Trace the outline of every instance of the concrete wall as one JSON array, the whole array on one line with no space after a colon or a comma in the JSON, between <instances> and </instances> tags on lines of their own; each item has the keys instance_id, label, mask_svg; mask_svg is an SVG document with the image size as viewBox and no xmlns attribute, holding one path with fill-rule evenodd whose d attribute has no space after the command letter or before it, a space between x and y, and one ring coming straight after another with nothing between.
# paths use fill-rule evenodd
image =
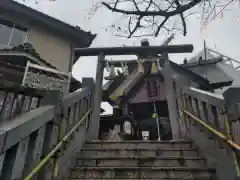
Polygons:
<instances>
[{"instance_id":1,"label":"concrete wall","mask_svg":"<svg viewBox=\"0 0 240 180\"><path fill-rule=\"evenodd\" d=\"M58 37L53 34L46 31L39 29L35 28L33 29L29 29L28 33L27 42L31 43L38 53L40 54L41 58L50 63L54 66L61 71L66 72L68 72L71 61L71 43L65 40L60 37Z\"/></svg>"}]
</instances>

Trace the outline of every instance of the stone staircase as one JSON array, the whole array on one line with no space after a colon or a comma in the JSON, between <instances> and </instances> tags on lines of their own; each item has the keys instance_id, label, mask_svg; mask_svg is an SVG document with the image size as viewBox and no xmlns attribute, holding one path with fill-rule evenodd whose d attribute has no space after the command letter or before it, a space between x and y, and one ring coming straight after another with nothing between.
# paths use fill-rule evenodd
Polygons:
<instances>
[{"instance_id":1,"label":"stone staircase","mask_svg":"<svg viewBox=\"0 0 240 180\"><path fill-rule=\"evenodd\" d=\"M206 160L200 156L198 151L190 141L168 141L164 142L152 141L92 141L86 143L85 148L82 150L77 159L75 168L72 168L70 180L87 179L110 179L148 179L171 180L216 180L215 169L207 167Z\"/></svg>"}]
</instances>

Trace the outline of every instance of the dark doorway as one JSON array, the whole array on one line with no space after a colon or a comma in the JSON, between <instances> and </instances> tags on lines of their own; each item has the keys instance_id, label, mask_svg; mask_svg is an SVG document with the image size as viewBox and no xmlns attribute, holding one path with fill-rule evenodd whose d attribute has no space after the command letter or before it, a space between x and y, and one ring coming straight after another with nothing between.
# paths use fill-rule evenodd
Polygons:
<instances>
[{"instance_id":1,"label":"dark doorway","mask_svg":"<svg viewBox=\"0 0 240 180\"><path fill-rule=\"evenodd\" d=\"M158 132L156 119L152 118L152 116L154 112L154 103L148 102L141 102L143 103L130 104L129 106L129 110L134 113L133 114L137 121L139 126L139 131L149 131L150 140L157 140L158 138ZM172 138L171 128L170 125L168 108L167 101L157 101L156 103L155 101L156 110L158 114L159 120L159 126L160 130L161 140L171 140Z\"/></svg>"}]
</instances>

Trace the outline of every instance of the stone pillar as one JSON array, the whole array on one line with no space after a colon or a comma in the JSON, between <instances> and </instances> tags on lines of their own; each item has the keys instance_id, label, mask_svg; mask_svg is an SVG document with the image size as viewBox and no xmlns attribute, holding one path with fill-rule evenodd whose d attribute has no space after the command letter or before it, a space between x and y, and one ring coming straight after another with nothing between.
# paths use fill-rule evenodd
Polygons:
<instances>
[{"instance_id":1,"label":"stone pillar","mask_svg":"<svg viewBox=\"0 0 240 180\"><path fill-rule=\"evenodd\" d=\"M231 87L223 93L224 99L228 114L228 118L230 122L230 125L234 142L240 144L240 87Z\"/></svg>"},{"instance_id":2,"label":"stone pillar","mask_svg":"<svg viewBox=\"0 0 240 180\"><path fill-rule=\"evenodd\" d=\"M100 123L100 113L102 98L102 89L103 79L104 65L105 55L101 53L98 57L96 74L95 83L93 92L92 107L92 114L91 118L90 123L89 135L88 140L96 140L98 139Z\"/></svg>"},{"instance_id":3,"label":"stone pillar","mask_svg":"<svg viewBox=\"0 0 240 180\"><path fill-rule=\"evenodd\" d=\"M182 90L183 86L183 84L179 83L182 81L179 79L177 79L176 84L176 95L178 106L179 121L181 136L183 138L187 136L186 122L185 117L182 111L184 108L184 99Z\"/></svg>"},{"instance_id":4,"label":"stone pillar","mask_svg":"<svg viewBox=\"0 0 240 180\"><path fill-rule=\"evenodd\" d=\"M240 116L240 87L231 87L228 89L223 93L224 99L225 102L228 110L229 116L232 120L238 120Z\"/></svg>"},{"instance_id":5,"label":"stone pillar","mask_svg":"<svg viewBox=\"0 0 240 180\"><path fill-rule=\"evenodd\" d=\"M180 139L181 135L180 134L180 126L178 117L177 113L178 113L176 102L176 95L173 84L173 79L170 65L168 59L166 59L166 61L164 65L164 79L165 91L168 105L169 115L171 127L173 140L177 140Z\"/></svg>"}]
</instances>

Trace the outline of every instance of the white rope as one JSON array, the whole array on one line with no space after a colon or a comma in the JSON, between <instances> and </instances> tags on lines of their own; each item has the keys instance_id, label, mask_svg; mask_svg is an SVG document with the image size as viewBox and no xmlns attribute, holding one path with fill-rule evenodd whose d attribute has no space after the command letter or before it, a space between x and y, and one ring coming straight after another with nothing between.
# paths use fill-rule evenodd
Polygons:
<instances>
[{"instance_id":1,"label":"white rope","mask_svg":"<svg viewBox=\"0 0 240 180\"><path fill-rule=\"evenodd\" d=\"M153 102L154 106L154 113L157 115L156 119L158 134L158 141L161 141L160 131L159 126L159 120L158 115L156 111L156 106L155 101Z\"/></svg>"}]
</instances>

